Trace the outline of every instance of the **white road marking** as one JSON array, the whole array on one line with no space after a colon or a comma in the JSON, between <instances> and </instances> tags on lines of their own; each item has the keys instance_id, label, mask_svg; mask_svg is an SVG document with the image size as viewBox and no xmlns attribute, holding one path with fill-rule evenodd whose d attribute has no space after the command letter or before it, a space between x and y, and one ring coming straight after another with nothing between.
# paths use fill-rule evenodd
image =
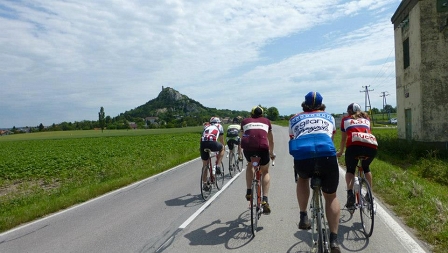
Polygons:
<instances>
[{"instance_id":1,"label":"white road marking","mask_svg":"<svg viewBox=\"0 0 448 253\"><path fill-rule=\"evenodd\" d=\"M227 187L232 184L233 181L236 180L237 176L238 178L242 172L246 170L244 168L243 170L234 176L225 184L223 188L222 188L217 192L203 205L191 216L182 224L179 227L179 229L183 229L189 225L194 219L214 201Z\"/></svg>"}]
</instances>

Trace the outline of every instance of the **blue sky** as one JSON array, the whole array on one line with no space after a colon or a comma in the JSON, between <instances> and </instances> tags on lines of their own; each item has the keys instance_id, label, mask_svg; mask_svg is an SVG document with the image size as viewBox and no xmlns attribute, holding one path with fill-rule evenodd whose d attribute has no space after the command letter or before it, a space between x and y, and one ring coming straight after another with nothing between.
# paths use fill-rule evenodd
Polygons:
<instances>
[{"instance_id":1,"label":"blue sky","mask_svg":"<svg viewBox=\"0 0 448 253\"><path fill-rule=\"evenodd\" d=\"M364 87L368 86L371 107L382 108L384 91L388 105L396 106L394 32L390 20L401 0L363 0L351 1L329 0L297 1L263 0L241 0L187 1L177 0L155 1L120 0L98 1L69 0L65 1L38 0L0 1L0 128L58 124L64 121L96 120L100 107L104 107L106 115L114 117L157 97L163 87L171 87L206 106L220 109L249 110L255 105L277 108L282 116L300 112L306 92L317 91L321 93L328 112L343 113L350 102L357 102L364 108L366 95Z\"/></svg>"}]
</instances>

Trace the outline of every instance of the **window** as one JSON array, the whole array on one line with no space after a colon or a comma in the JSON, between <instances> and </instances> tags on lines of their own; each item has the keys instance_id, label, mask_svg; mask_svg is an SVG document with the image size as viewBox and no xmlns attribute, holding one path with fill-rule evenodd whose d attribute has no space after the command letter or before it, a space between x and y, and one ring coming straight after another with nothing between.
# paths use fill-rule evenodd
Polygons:
<instances>
[{"instance_id":1,"label":"window","mask_svg":"<svg viewBox=\"0 0 448 253\"><path fill-rule=\"evenodd\" d=\"M403 59L404 69L405 69L410 66L410 61L409 44L409 38L407 38L403 43Z\"/></svg>"}]
</instances>

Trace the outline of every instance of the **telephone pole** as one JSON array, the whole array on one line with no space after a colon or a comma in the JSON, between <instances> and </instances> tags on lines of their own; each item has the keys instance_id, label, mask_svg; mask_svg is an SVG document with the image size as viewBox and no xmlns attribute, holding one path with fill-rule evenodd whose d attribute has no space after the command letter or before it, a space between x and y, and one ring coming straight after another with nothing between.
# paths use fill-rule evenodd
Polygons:
<instances>
[{"instance_id":1,"label":"telephone pole","mask_svg":"<svg viewBox=\"0 0 448 253\"><path fill-rule=\"evenodd\" d=\"M374 124L373 113L372 115L371 108L370 99L369 95L369 91L374 91L372 90L374 89L370 90L367 88L371 86L369 85L367 86L361 86L366 89L362 90L364 91L359 91L365 93L365 111L369 113L371 115L371 119L372 125Z\"/></svg>"},{"instance_id":2,"label":"telephone pole","mask_svg":"<svg viewBox=\"0 0 448 253\"><path fill-rule=\"evenodd\" d=\"M385 105L387 105L386 99L386 95L387 96L389 95L387 91L382 91L384 92L380 92L383 94L379 97L383 97L383 114L382 112L383 116L383 120L384 119Z\"/></svg>"}]
</instances>

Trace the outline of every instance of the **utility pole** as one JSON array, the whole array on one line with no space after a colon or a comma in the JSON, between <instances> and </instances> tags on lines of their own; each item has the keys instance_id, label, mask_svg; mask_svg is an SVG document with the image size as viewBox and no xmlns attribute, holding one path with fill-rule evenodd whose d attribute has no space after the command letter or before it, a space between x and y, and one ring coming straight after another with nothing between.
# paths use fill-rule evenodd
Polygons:
<instances>
[{"instance_id":1,"label":"utility pole","mask_svg":"<svg viewBox=\"0 0 448 253\"><path fill-rule=\"evenodd\" d=\"M367 86L361 86L366 89L362 90L364 91L359 91L365 93L365 111L368 112L371 116L371 118L372 126L374 122L373 115L371 111L371 107L369 95L369 91L374 91L372 90L374 89L370 90L367 88L371 86L369 85Z\"/></svg>"},{"instance_id":2,"label":"utility pole","mask_svg":"<svg viewBox=\"0 0 448 253\"><path fill-rule=\"evenodd\" d=\"M380 92L383 94L379 97L383 97L383 114L382 112L383 116L383 120L384 119L385 105L387 105L386 98L386 96L390 95L385 93L389 93L386 91L382 91L384 92Z\"/></svg>"}]
</instances>

